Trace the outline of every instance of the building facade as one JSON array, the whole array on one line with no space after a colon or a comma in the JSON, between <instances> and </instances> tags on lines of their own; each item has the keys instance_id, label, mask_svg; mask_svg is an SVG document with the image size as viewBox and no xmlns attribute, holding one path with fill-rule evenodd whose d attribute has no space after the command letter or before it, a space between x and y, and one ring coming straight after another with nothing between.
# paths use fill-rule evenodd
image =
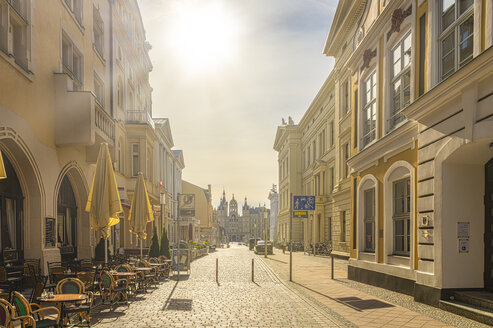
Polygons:
<instances>
[{"instance_id":1,"label":"building facade","mask_svg":"<svg viewBox=\"0 0 493 328\"><path fill-rule=\"evenodd\" d=\"M277 191L277 186L273 184L272 188L269 193L268 198L270 202L269 230L270 232L269 236L271 241L275 243L279 242L278 241L278 229L277 231L278 226L277 222L278 210L278 197L279 195Z\"/></svg>"},{"instance_id":2,"label":"building facade","mask_svg":"<svg viewBox=\"0 0 493 328\"><path fill-rule=\"evenodd\" d=\"M352 104L350 157L352 209L349 278L410 294L417 300L435 305L456 289L493 289L491 232L493 133L493 98L492 1L422 1L340 1L325 46L324 53L335 58L350 74Z\"/></svg>"},{"instance_id":3,"label":"building facade","mask_svg":"<svg viewBox=\"0 0 493 328\"><path fill-rule=\"evenodd\" d=\"M247 242L251 238L264 239L265 230L265 226L267 223L267 234L269 234L268 218L271 211L264 206L252 207L247 203L247 198L246 198L240 215L238 208L238 204L233 194L231 201L228 203L224 190L224 192L219 205L215 211L215 216L219 226L219 231L222 231L222 237L225 242Z\"/></svg>"},{"instance_id":4,"label":"building facade","mask_svg":"<svg viewBox=\"0 0 493 328\"><path fill-rule=\"evenodd\" d=\"M101 142L108 142L124 211L119 225L113 227L110 250L115 252L120 248L137 246L135 238L129 234L126 220L138 171L143 172L151 201L155 209L156 224L163 224L166 215L161 216L160 203L166 203L166 214L172 218L176 211L172 201L181 190L181 171L184 167L182 154L173 153L171 134L167 120L156 122L152 119L152 105L149 75L152 67L148 54L150 47L146 40L137 1L105 0L84 1L80 0L55 0L35 6L33 0L0 1L0 149L8 170L8 178L0 182L1 240L2 262L17 261L23 258L41 258L43 263L73 258L91 258L99 236L90 229L88 214L84 211L99 149Z\"/></svg>"},{"instance_id":5,"label":"building facade","mask_svg":"<svg viewBox=\"0 0 493 328\"><path fill-rule=\"evenodd\" d=\"M293 241L302 242L306 250L311 245L323 242L331 244L333 254L348 258L350 249L351 183L347 162L350 154L351 136L351 120L352 112L350 72L337 61L335 66L298 124L290 118L278 128L273 148L278 152L279 174L279 203L278 236L280 242L289 242L290 195L301 195L316 196L316 211L310 211L306 219L293 219Z\"/></svg>"},{"instance_id":6,"label":"building facade","mask_svg":"<svg viewBox=\"0 0 493 328\"><path fill-rule=\"evenodd\" d=\"M218 245L218 238L217 227L214 226L211 185L209 184L207 189L202 188L189 182L183 180L183 194L193 194L195 197L195 216L199 221L199 226L200 232L198 238L199 242L207 242L211 245Z\"/></svg>"}]
</instances>

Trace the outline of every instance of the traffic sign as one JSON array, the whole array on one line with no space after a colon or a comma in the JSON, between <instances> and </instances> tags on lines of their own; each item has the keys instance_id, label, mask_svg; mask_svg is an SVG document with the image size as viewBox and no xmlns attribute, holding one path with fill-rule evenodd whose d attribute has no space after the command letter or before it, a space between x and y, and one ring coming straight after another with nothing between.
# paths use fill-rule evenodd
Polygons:
<instances>
[{"instance_id":1,"label":"traffic sign","mask_svg":"<svg viewBox=\"0 0 493 328\"><path fill-rule=\"evenodd\" d=\"M315 196L293 196L293 210L296 211L306 211L310 210L311 211L315 210Z\"/></svg>"}]
</instances>

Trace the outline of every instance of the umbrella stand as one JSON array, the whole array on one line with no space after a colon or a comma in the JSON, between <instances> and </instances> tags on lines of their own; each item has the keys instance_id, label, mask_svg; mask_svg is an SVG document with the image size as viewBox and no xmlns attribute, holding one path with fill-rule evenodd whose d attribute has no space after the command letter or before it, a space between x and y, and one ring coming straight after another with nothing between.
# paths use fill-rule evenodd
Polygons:
<instances>
[{"instance_id":1,"label":"umbrella stand","mask_svg":"<svg viewBox=\"0 0 493 328\"><path fill-rule=\"evenodd\" d=\"M107 265L108 261L108 253L107 255L108 249L107 241L108 240L104 239L105 248L104 253L105 251L105 265Z\"/></svg>"}]
</instances>

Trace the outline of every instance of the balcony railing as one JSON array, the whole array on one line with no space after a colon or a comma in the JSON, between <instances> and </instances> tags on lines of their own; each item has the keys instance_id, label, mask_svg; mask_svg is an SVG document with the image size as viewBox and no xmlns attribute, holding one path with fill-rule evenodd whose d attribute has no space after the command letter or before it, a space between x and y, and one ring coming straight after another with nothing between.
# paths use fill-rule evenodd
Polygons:
<instances>
[{"instance_id":1,"label":"balcony railing","mask_svg":"<svg viewBox=\"0 0 493 328\"><path fill-rule=\"evenodd\" d=\"M94 103L96 103L95 110L95 125L98 130L105 135L110 139L114 141L115 139L115 125L113 120L108 113L101 108L97 102Z\"/></svg>"},{"instance_id":2,"label":"balcony railing","mask_svg":"<svg viewBox=\"0 0 493 328\"><path fill-rule=\"evenodd\" d=\"M141 123L147 124L153 128L154 128L154 122L148 111L144 110L128 110L126 114L126 122L129 123L138 123L143 124Z\"/></svg>"}]
</instances>

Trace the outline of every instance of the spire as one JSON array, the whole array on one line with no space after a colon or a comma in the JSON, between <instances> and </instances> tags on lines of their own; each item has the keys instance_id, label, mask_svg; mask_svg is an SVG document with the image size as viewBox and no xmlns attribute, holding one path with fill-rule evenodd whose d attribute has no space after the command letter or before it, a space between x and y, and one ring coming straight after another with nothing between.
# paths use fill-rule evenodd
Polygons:
<instances>
[{"instance_id":1,"label":"spire","mask_svg":"<svg viewBox=\"0 0 493 328\"><path fill-rule=\"evenodd\" d=\"M232 195L232 200L234 200L234 192Z\"/></svg>"}]
</instances>

